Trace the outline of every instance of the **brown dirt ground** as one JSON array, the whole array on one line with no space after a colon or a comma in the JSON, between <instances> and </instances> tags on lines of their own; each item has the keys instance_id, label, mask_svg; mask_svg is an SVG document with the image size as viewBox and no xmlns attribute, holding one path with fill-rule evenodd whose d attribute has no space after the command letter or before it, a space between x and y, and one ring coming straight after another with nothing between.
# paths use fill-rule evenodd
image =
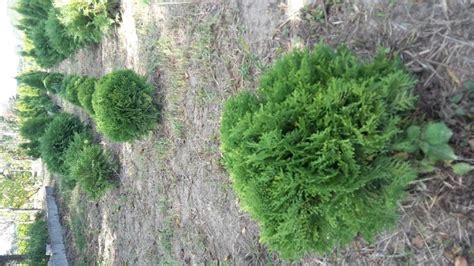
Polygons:
<instances>
[{"instance_id":1,"label":"brown dirt ground","mask_svg":"<svg viewBox=\"0 0 474 266\"><path fill-rule=\"evenodd\" d=\"M82 50L74 57L60 64L55 70L67 73L100 76L116 69L130 68L146 76L156 88L156 94L162 105L162 122L149 136L133 143L119 144L103 139L102 143L116 154L121 163L120 186L109 192L98 202L89 201L76 189L70 199L62 198L63 219L67 226L66 238L70 244L67 252L73 264L140 265L183 264L232 264L243 265L282 264L277 255L269 252L258 240L258 226L240 211L228 175L220 164L219 137L219 119L224 100L239 91L256 88L258 74L279 55L294 47L311 47L322 39L333 46L344 42L362 56L370 57L379 46L387 47L400 54L409 68L415 72L420 81L417 89L420 100L418 113L421 119L442 119L455 130L453 141L457 153L468 161L472 160L474 137L472 125L473 112L473 93L462 87L463 81L474 80L474 4L450 1L416 1L410 4L394 1L359 1L348 3L337 1L318 1L314 7L305 9L298 20L288 20L280 0L260 1L245 0L231 1L210 1L187 4L165 5L157 1L124 0L122 4L123 23L99 45ZM382 234L371 245L358 238L347 248L325 257L309 256L300 261L305 265L325 264L388 265L453 265L465 259L473 261L474 229L474 191L473 176L456 177L445 165L439 165L435 173L423 175L411 185L407 199L400 204L401 219L397 228ZM87 232L85 250L80 251L74 242L71 226L71 215L78 212ZM79 115L86 123L91 121L82 110L56 98L65 110ZM458 93L463 96L455 104L449 100ZM463 107L464 114L455 111Z\"/></svg>"}]
</instances>

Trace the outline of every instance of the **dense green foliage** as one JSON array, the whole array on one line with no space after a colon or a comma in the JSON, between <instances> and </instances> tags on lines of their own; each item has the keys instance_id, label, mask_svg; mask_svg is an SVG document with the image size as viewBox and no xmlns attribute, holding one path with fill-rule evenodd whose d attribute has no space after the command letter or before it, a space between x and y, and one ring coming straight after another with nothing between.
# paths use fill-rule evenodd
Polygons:
<instances>
[{"instance_id":1,"label":"dense green foliage","mask_svg":"<svg viewBox=\"0 0 474 266\"><path fill-rule=\"evenodd\" d=\"M61 175L61 187L71 191L77 184L91 197L95 199L104 193L104 191L112 185L111 179L118 169L118 165L111 155L102 149L100 145L93 143L94 138L90 129L82 124L77 117L65 113L57 114L57 109L46 94L45 88L49 91L57 93L73 103L80 105L79 94L85 106L91 106L91 98L94 91L96 79L71 75L64 75L57 73L49 73L33 71L24 74L19 78L21 85L23 80L29 80L25 83L39 88L20 86L20 94L17 106L20 119L20 134L30 142L20 144L31 155L42 158L50 171ZM8 183L1 183L5 190L13 191L13 187ZM4 201L18 200L17 197L3 197ZM28 77L27 79L22 79L21 77Z\"/></svg>"},{"instance_id":2,"label":"dense green foliage","mask_svg":"<svg viewBox=\"0 0 474 266\"><path fill-rule=\"evenodd\" d=\"M39 145L39 139L44 132L47 125L51 120L51 117L55 115L59 108L51 102L51 101L44 91L29 87L20 86L16 107L18 115L20 133L28 142L20 144L20 148L24 150L26 154L34 158L39 158L40 154Z\"/></svg>"},{"instance_id":3,"label":"dense green foliage","mask_svg":"<svg viewBox=\"0 0 474 266\"><path fill-rule=\"evenodd\" d=\"M22 55L33 57L38 64L43 67L49 67L56 64L75 53L79 48L92 43L97 43L101 37L115 21L115 15L118 10L118 1L114 0L86 0L58 1L58 4L53 5L52 0L18 0L15 9L21 16L17 28L24 32L27 43L32 43L32 48L23 51Z\"/></svg>"},{"instance_id":4,"label":"dense green foliage","mask_svg":"<svg viewBox=\"0 0 474 266\"><path fill-rule=\"evenodd\" d=\"M85 127L78 118L72 115L63 113L57 115L47 128L44 135L40 139L41 156L50 171L64 175L68 173L68 168L65 164L65 156L68 148L76 133L80 133L84 131Z\"/></svg>"},{"instance_id":5,"label":"dense green foliage","mask_svg":"<svg viewBox=\"0 0 474 266\"><path fill-rule=\"evenodd\" d=\"M45 86L46 90L51 92L56 93L60 92L62 84L63 78L64 80L64 75L59 73L49 73L43 80L44 88Z\"/></svg>"},{"instance_id":6,"label":"dense green foliage","mask_svg":"<svg viewBox=\"0 0 474 266\"><path fill-rule=\"evenodd\" d=\"M19 144L19 147L21 151L28 156L29 156L34 159L37 159L41 157L41 152L39 146L40 148L39 140L38 142L34 142L28 141L29 142L24 142Z\"/></svg>"},{"instance_id":7,"label":"dense green foliage","mask_svg":"<svg viewBox=\"0 0 474 266\"><path fill-rule=\"evenodd\" d=\"M39 140L43 135L50 122L51 122L53 118L51 117L36 117L27 120L22 124L20 128L20 132L21 136L32 141L39 141Z\"/></svg>"},{"instance_id":8,"label":"dense green foliage","mask_svg":"<svg viewBox=\"0 0 474 266\"><path fill-rule=\"evenodd\" d=\"M71 76L65 79L63 95L65 99L74 104L79 106L81 105L79 101L78 94L78 89L80 85L84 80L84 78L79 76Z\"/></svg>"},{"instance_id":9,"label":"dense green foliage","mask_svg":"<svg viewBox=\"0 0 474 266\"><path fill-rule=\"evenodd\" d=\"M95 90L95 85L97 81L97 79L88 77L80 84L77 90L78 90L77 96L81 106L90 114L94 114L94 112L92 104L92 96Z\"/></svg>"},{"instance_id":10,"label":"dense green foliage","mask_svg":"<svg viewBox=\"0 0 474 266\"><path fill-rule=\"evenodd\" d=\"M47 223L45 219L45 214L41 213L36 216L34 223L28 226L27 231L27 237L29 237L26 243L26 248L25 252L29 261L29 265L36 265L40 266L47 265L48 257L46 254L46 245L48 242L48 232Z\"/></svg>"},{"instance_id":11,"label":"dense green foliage","mask_svg":"<svg viewBox=\"0 0 474 266\"><path fill-rule=\"evenodd\" d=\"M36 89L49 91L50 92L57 93L61 91L63 85L64 75L59 73L50 73L42 71L31 71L20 74L16 78L19 84L25 85Z\"/></svg>"},{"instance_id":12,"label":"dense green foliage","mask_svg":"<svg viewBox=\"0 0 474 266\"><path fill-rule=\"evenodd\" d=\"M415 81L404 70L398 60L386 58L385 54L380 54L371 62L363 62L347 49L341 47L335 51L321 44L313 51L295 51L281 58L262 76L260 86L256 92L245 92L229 99L225 106L222 118L221 137L225 165L230 172L235 190L242 206L260 226L262 242L268 244L271 249L279 252L283 258L294 259L311 252L325 253L346 244L359 234L367 240L371 240L380 231L394 224L397 217L397 205L408 182L417 175L408 163L395 158L391 148L400 132L404 129L403 116L413 108L415 98L411 92Z\"/></svg>"},{"instance_id":13,"label":"dense green foliage","mask_svg":"<svg viewBox=\"0 0 474 266\"><path fill-rule=\"evenodd\" d=\"M63 75L59 73L51 73L34 71L25 73L18 77L19 82L32 86L39 89L44 89L57 94L75 105L82 106L89 114L93 115L99 130L110 139L117 141L128 141L137 139L149 132L154 126L158 118L159 112L152 96L154 89L146 83L144 79L130 70L120 70L109 74L99 79L84 76L72 75Z\"/></svg>"},{"instance_id":14,"label":"dense green foliage","mask_svg":"<svg viewBox=\"0 0 474 266\"><path fill-rule=\"evenodd\" d=\"M5 172L0 179L0 207L21 208L31 200L31 196L35 193L35 183L37 180L32 176L30 172L13 172L7 175L8 178L4 178Z\"/></svg>"},{"instance_id":15,"label":"dense green foliage","mask_svg":"<svg viewBox=\"0 0 474 266\"><path fill-rule=\"evenodd\" d=\"M60 14L59 18L61 22L67 30L67 33L79 43L98 43L105 32L115 23L114 16L118 7L119 1L117 0L70 0L66 5L58 5Z\"/></svg>"},{"instance_id":16,"label":"dense green foliage","mask_svg":"<svg viewBox=\"0 0 474 266\"><path fill-rule=\"evenodd\" d=\"M115 141L127 141L134 140L148 133L154 126L158 118L158 111L152 97L153 87L147 85L143 78L139 76L131 70L120 70L111 73L100 79L96 85L96 89L92 101L98 130L102 132L107 137Z\"/></svg>"},{"instance_id":17,"label":"dense green foliage","mask_svg":"<svg viewBox=\"0 0 474 266\"><path fill-rule=\"evenodd\" d=\"M102 149L101 145L95 144L85 144L80 152L76 156L76 160L72 161L70 165L70 175L74 177L79 183L81 188L91 197L95 199L102 195L112 185L111 178L118 171L118 166L109 153Z\"/></svg>"},{"instance_id":18,"label":"dense green foliage","mask_svg":"<svg viewBox=\"0 0 474 266\"><path fill-rule=\"evenodd\" d=\"M86 129L84 132L76 133L65 154L65 164L68 169L68 174L63 176L61 180L61 185L68 189L72 189L75 187L77 180L77 176L71 174L71 166L75 164L79 155L82 151L86 145L90 145L93 141L93 136L90 130Z\"/></svg>"},{"instance_id":19,"label":"dense green foliage","mask_svg":"<svg viewBox=\"0 0 474 266\"><path fill-rule=\"evenodd\" d=\"M62 54L55 50L51 44L46 32L46 23L48 19L49 12L53 7L50 0L18 0L15 10L21 15L19 22L18 28L24 32L27 39L29 41L33 44L33 48L29 51L25 51L24 55L28 55L34 58L40 66L49 67L62 60L65 58Z\"/></svg>"},{"instance_id":20,"label":"dense green foliage","mask_svg":"<svg viewBox=\"0 0 474 266\"><path fill-rule=\"evenodd\" d=\"M82 43L75 40L68 32L66 28L59 19L60 14L58 9L53 8L48 11L48 17L45 23L45 29L46 35L52 48L59 53L62 57L66 58L74 54L77 49L81 48Z\"/></svg>"},{"instance_id":21,"label":"dense green foliage","mask_svg":"<svg viewBox=\"0 0 474 266\"><path fill-rule=\"evenodd\" d=\"M46 89L44 82L45 79L48 75L48 73L43 71L29 71L31 72L26 72L21 74L16 77L18 83L32 87L37 89L44 90Z\"/></svg>"}]
</instances>

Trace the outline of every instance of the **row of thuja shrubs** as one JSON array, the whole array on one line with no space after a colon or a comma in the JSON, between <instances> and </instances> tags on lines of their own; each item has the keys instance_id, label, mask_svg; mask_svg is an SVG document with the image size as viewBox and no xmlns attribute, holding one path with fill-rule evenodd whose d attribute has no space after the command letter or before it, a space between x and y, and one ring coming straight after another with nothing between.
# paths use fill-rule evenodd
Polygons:
<instances>
[{"instance_id":1,"label":"row of thuja shrubs","mask_svg":"<svg viewBox=\"0 0 474 266\"><path fill-rule=\"evenodd\" d=\"M155 125L159 116L158 106L153 96L154 88L146 83L143 77L130 70L117 70L100 78L71 75L65 75L58 73L50 73L38 71L28 72L18 76L17 78L20 83L59 95L75 105L82 107L87 111L96 123L98 131L105 135L110 140L121 142L136 140L147 134Z\"/></svg>"},{"instance_id":2,"label":"row of thuja shrubs","mask_svg":"<svg viewBox=\"0 0 474 266\"><path fill-rule=\"evenodd\" d=\"M19 117L20 134L27 142L20 144L31 157L43 159L50 171L61 176L61 183L64 188L71 189L77 184L92 198L96 199L114 183L112 180L119 168L117 162L110 153L104 150L100 144L94 143L94 139L91 129L83 124L77 117L66 113L61 113L59 109L50 99L43 90L22 85L20 89L17 105Z\"/></svg>"},{"instance_id":3,"label":"row of thuja shrubs","mask_svg":"<svg viewBox=\"0 0 474 266\"><path fill-rule=\"evenodd\" d=\"M324 254L343 247L359 235L370 242L377 233L396 225L397 220L397 204L402 199L408 183L416 177L416 171L406 159L401 159L395 146L404 141L404 132L411 124L409 115L414 109L416 98L412 92L416 81L404 68L400 61L380 52L371 62L363 61L343 46L335 50L320 44L316 49L292 52L280 59L262 76L259 88L254 92L243 92L229 99L225 106L222 118L221 137L224 162L231 175L234 188L243 208L258 222L261 232L261 240L285 259L296 259L313 252Z\"/></svg>"},{"instance_id":4,"label":"row of thuja shrubs","mask_svg":"<svg viewBox=\"0 0 474 266\"><path fill-rule=\"evenodd\" d=\"M83 124L78 118L70 114L64 113L57 114L48 126L40 140L41 157L47 165L49 170L61 175L62 185L67 189L73 189L77 183L91 198L96 199L102 195L106 190L114 185L113 178L116 174L119 168L118 163L110 153L102 148L102 145L94 143L94 138L91 129Z\"/></svg>"},{"instance_id":5,"label":"row of thuja shrubs","mask_svg":"<svg viewBox=\"0 0 474 266\"><path fill-rule=\"evenodd\" d=\"M50 67L74 54L80 48L90 44L98 43L111 26L115 24L118 20L119 0L72 0L68 1L58 0L18 0L14 8L20 16L17 23L17 28L23 32L25 36L25 41L23 55L33 57L38 64L43 67Z\"/></svg>"},{"instance_id":6,"label":"row of thuja shrubs","mask_svg":"<svg viewBox=\"0 0 474 266\"><path fill-rule=\"evenodd\" d=\"M39 139L43 136L44 132L48 125L52 120L53 116L59 111L59 107L53 103L45 92L36 88L22 85L18 89L16 108L18 123L21 135L26 141L19 145L22 150L24 150L27 155L33 158L41 158L41 153L39 148L40 144Z\"/></svg>"}]
</instances>

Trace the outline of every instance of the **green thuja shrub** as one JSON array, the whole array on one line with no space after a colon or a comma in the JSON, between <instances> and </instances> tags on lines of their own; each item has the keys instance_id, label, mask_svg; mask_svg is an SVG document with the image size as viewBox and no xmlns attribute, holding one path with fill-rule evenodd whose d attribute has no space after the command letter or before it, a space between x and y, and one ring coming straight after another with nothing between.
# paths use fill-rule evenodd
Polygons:
<instances>
[{"instance_id":1,"label":"green thuja shrub","mask_svg":"<svg viewBox=\"0 0 474 266\"><path fill-rule=\"evenodd\" d=\"M64 75L60 73L50 73L44 78L43 83L47 91L49 91L55 93L59 93L61 90L62 83L64 78Z\"/></svg>"},{"instance_id":2,"label":"green thuja shrub","mask_svg":"<svg viewBox=\"0 0 474 266\"><path fill-rule=\"evenodd\" d=\"M65 59L64 55L54 49L47 35L46 28L46 21L40 21L38 25L32 28L31 38L31 42L34 44L34 48L31 50L29 52L35 60L38 65L42 67L51 67Z\"/></svg>"},{"instance_id":3,"label":"green thuja shrub","mask_svg":"<svg viewBox=\"0 0 474 266\"><path fill-rule=\"evenodd\" d=\"M26 154L34 158L40 158L40 148L39 139L43 134L49 123L56 114L59 109L42 90L24 86L20 86L18 96L17 95L16 107L21 135L30 142L23 143L19 145L20 149L24 150Z\"/></svg>"},{"instance_id":4,"label":"green thuja shrub","mask_svg":"<svg viewBox=\"0 0 474 266\"><path fill-rule=\"evenodd\" d=\"M62 187L67 189L72 190L76 184L77 180L77 176L70 174L72 167L76 162L79 155L87 145L91 145L94 139L91 130L87 129L79 133L75 133L74 137L68 148L65 153L65 158L64 162L67 168L69 174L65 175L61 178L61 183Z\"/></svg>"},{"instance_id":5,"label":"green thuja shrub","mask_svg":"<svg viewBox=\"0 0 474 266\"><path fill-rule=\"evenodd\" d=\"M82 107L90 114L94 114L94 112L92 104L92 96L95 90L95 85L98 79L94 78L88 77L79 85L77 96L78 94L78 99Z\"/></svg>"},{"instance_id":6,"label":"green thuja shrub","mask_svg":"<svg viewBox=\"0 0 474 266\"><path fill-rule=\"evenodd\" d=\"M53 117L49 116L45 117L40 117L30 118L20 125L20 133L22 137L27 139L33 142L39 140L43 135L50 122L53 120Z\"/></svg>"},{"instance_id":7,"label":"green thuja shrub","mask_svg":"<svg viewBox=\"0 0 474 266\"><path fill-rule=\"evenodd\" d=\"M45 117L53 115L59 110L59 107L53 103L49 97L42 91L33 88L27 87L20 87L20 94L18 98L16 106L18 113L20 124L27 120L31 118L41 117ZM21 94L24 92L32 94Z\"/></svg>"},{"instance_id":8,"label":"green thuja shrub","mask_svg":"<svg viewBox=\"0 0 474 266\"><path fill-rule=\"evenodd\" d=\"M32 44L32 48L29 48L23 51L23 55L33 57L38 64L43 67L49 67L59 62L64 59L64 55L55 50L47 35L46 28L46 23L48 19L49 11L53 8L51 0L17 0L14 8L20 16L18 20L17 28L24 33L26 41Z\"/></svg>"},{"instance_id":9,"label":"green thuja shrub","mask_svg":"<svg viewBox=\"0 0 474 266\"><path fill-rule=\"evenodd\" d=\"M28 142L21 143L20 142L19 147L26 155L31 157L35 159L37 159L41 157L40 145L39 141L33 142L30 141Z\"/></svg>"},{"instance_id":10,"label":"green thuja shrub","mask_svg":"<svg viewBox=\"0 0 474 266\"><path fill-rule=\"evenodd\" d=\"M77 41L70 35L68 33L65 26L61 22L59 19L60 14L58 9L52 8L48 14L48 18L45 23L45 31L51 45L53 49L59 53L66 58L70 56L76 52L83 44Z\"/></svg>"},{"instance_id":11,"label":"green thuja shrub","mask_svg":"<svg viewBox=\"0 0 474 266\"><path fill-rule=\"evenodd\" d=\"M221 136L224 162L231 175L234 188L243 208L259 223L261 231L261 241L288 259L296 259L310 252L325 253L346 244L359 234L369 241L379 232L393 225L397 219L397 202L401 199L408 182L416 177L416 173L408 163L396 158L391 148L400 133L406 127L402 120L413 107L415 99L412 90L415 82L397 59L389 59L383 54L378 54L371 63L362 61L346 48L341 47L335 51L324 45L320 45L313 51L294 51L278 60L261 78L260 85L256 92L244 92L227 100L222 117Z\"/></svg>"},{"instance_id":12,"label":"green thuja shrub","mask_svg":"<svg viewBox=\"0 0 474 266\"><path fill-rule=\"evenodd\" d=\"M59 94L63 96L64 96L66 89L66 88L73 78L74 79L78 78L78 76L76 75L65 75L62 82L61 87L59 91Z\"/></svg>"},{"instance_id":13,"label":"green thuja shrub","mask_svg":"<svg viewBox=\"0 0 474 266\"><path fill-rule=\"evenodd\" d=\"M79 102L78 93L78 89L80 85L84 80L84 78L79 76L74 76L69 79L68 79L64 89L63 95L65 99L74 104L79 106L82 104Z\"/></svg>"},{"instance_id":14,"label":"green thuja shrub","mask_svg":"<svg viewBox=\"0 0 474 266\"><path fill-rule=\"evenodd\" d=\"M107 189L113 186L112 178L118 170L118 164L109 153L102 149L101 145L95 144L86 144L76 156L76 160L72 161L70 165L70 175L76 179L80 186L91 198L96 199L102 195Z\"/></svg>"},{"instance_id":15,"label":"green thuja shrub","mask_svg":"<svg viewBox=\"0 0 474 266\"><path fill-rule=\"evenodd\" d=\"M68 173L68 168L65 164L65 155L76 133L84 132L85 128L81 121L76 117L72 115L63 113L57 115L49 125L44 134L40 139L41 157L47 165L49 170L53 172L65 175Z\"/></svg>"},{"instance_id":16,"label":"green thuja shrub","mask_svg":"<svg viewBox=\"0 0 474 266\"><path fill-rule=\"evenodd\" d=\"M56 1L60 12L59 19L65 27L68 35L75 39L78 43L98 43L102 37L115 22L115 14L117 13L119 1L115 0L71 0L65 4L61 4L62 1Z\"/></svg>"},{"instance_id":17,"label":"green thuja shrub","mask_svg":"<svg viewBox=\"0 0 474 266\"><path fill-rule=\"evenodd\" d=\"M100 79L96 85L96 91L94 92L92 101L98 130L111 140L118 141L128 141L137 139L153 129L158 117L158 111L152 97L153 87L147 85L144 79L130 70L120 70L111 73Z\"/></svg>"},{"instance_id":18,"label":"green thuja shrub","mask_svg":"<svg viewBox=\"0 0 474 266\"><path fill-rule=\"evenodd\" d=\"M48 89L45 86L44 81L48 74L47 72L39 71L29 71L31 72L26 72L21 74L16 77L18 83L32 87L40 90L44 90Z\"/></svg>"},{"instance_id":19,"label":"green thuja shrub","mask_svg":"<svg viewBox=\"0 0 474 266\"><path fill-rule=\"evenodd\" d=\"M119 0L85 0L55 1L54 6L52 0L16 0L14 8L20 16L19 16L17 28L24 33L26 43L31 44L31 47L24 47L23 56L31 56L42 67L50 67L60 62L75 53L77 50L86 45L99 42L100 38L110 27L116 20L115 18L118 11Z\"/></svg>"}]
</instances>

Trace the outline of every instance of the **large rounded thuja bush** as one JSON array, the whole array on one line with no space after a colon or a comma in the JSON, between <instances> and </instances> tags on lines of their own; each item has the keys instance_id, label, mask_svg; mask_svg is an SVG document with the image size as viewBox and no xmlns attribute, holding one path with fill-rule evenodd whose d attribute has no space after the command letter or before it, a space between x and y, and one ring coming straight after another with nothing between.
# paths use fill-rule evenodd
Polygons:
<instances>
[{"instance_id":1,"label":"large rounded thuja bush","mask_svg":"<svg viewBox=\"0 0 474 266\"><path fill-rule=\"evenodd\" d=\"M115 141L128 141L136 139L144 135L153 128L158 117L158 112L152 97L153 87L147 85L143 78L139 76L131 70L120 70L111 73L100 79L96 85L92 100L93 108L98 129L108 138Z\"/></svg>"},{"instance_id":2,"label":"large rounded thuja bush","mask_svg":"<svg viewBox=\"0 0 474 266\"><path fill-rule=\"evenodd\" d=\"M85 131L85 128L81 121L76 117L65 113L57 114L40 139L41 158L44 160L50 171L64 175L68 173L68 167L65 163L65 155L76 133L80 133Z\"/></svg>"},{"instance_id":3,"label":"large rounded thuja bush","mask_svg":"<svg viewBox=\"0 0 474 266\"><path fill-rule=\"evenodd\" d=\"M382 53L371 62L363 62L346 48L339 48L335 51L324 45L320 45L313 51L295 51L281 58L262 76L260 86L256 92L244 92L228 100L225 106L222 118L221 137L225 165L230 172L236 194L240 199L241 205L260 225L262 241L284 258L295 259L311 252L326 253L349 242L359 234L369 241L377 233L395 223L397 216L397 205L408 182L417 175L408 163L395 158L391 148L400 133L404 128L402 120L406 112L412 109L415 99L412 93L414 81L397 59L387 59Z\"/></svg>"}]
</instances>

